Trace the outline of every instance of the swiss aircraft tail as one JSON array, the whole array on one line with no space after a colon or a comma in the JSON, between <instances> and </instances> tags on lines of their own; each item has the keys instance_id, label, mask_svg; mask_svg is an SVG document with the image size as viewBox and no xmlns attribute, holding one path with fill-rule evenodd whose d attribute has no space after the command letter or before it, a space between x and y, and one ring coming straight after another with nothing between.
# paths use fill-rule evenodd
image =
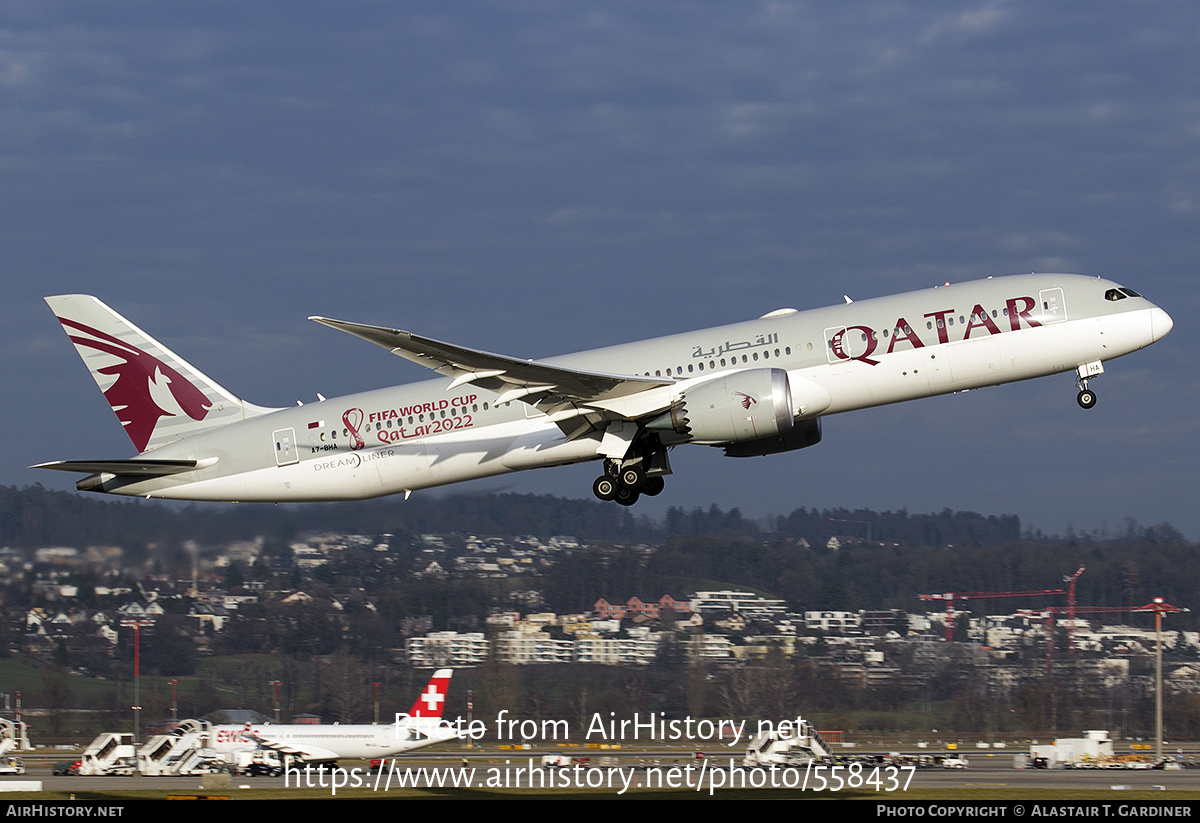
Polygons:
<instances>
[{"instance_id":1,"label":"swiss aircraft tail","mask_svg":"<svg viewBox=\"0 0 1200 823\"><path fill-rule=\"evenodd\" d=\"M449 682L453 673L452 669L440 669L435 671L424 691L419 695L408 713L410 718L440 719L444 709Z\"/></svg>"},{"instance_id":2,"label":"swiss aircraft tail","mask_svg":"<svg viewBox=\"0 0 1200 823\"><path fill-rule=\"evenodd\" d=\"M84 295L59 295L45 298L139 453L162 445L173 439L188 436L262 413L268 410L243 402L95 297Z\"/></svg>"}]
</instances>

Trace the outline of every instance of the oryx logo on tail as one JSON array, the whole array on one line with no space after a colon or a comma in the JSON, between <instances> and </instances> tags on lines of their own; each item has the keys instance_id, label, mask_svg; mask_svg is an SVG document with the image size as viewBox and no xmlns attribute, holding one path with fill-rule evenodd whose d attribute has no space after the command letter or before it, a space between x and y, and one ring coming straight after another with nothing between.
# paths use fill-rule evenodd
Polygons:
<instances>
[{"instance_id":1,"label":"oryx logo on tail","mask_svg":"<svg viewBox=\"0 0 1200 823\"><path fill-rule=\"evenodd\" d=\"M197 421L204 419L213 405L207 397L181 374L161 360L122 341L114 336L78 322L60 317L70 340L78 346L118 357L119 363L97 369L98 374L117 377L104 394L137 449L144 451L160 419L164 417L175 417L182 413ZM87 336L72 333L72 329Z\"/></svg>"},{"instance_id":2,"label":"oryx logo on tail","mask_svg":"<svg viewBox=\"0 0 1200 823\"><path fill-rule=\"evenodd\" d=\"M86 295L59 295L45 298L91 375L139 452L154 450L178 438L188 437L271 411L242 401L162 344L96 298Z\"/></svg>"}]
</instances>

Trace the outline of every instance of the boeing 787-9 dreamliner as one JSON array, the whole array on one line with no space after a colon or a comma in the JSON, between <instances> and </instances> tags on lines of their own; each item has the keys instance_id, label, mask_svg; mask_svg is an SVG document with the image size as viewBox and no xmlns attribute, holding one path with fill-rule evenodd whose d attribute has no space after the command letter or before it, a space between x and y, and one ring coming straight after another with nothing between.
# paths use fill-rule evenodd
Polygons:
<instances>
[{"instance_id":1,"label":"boeing 787-9 dreamliner","mask_svg":"<svg viewBox=\"0 0 1200 823\"><path fill-rule=\"evenodd\" d=\"M438 379L286 408L266 408L244 402L93 296L69 295L46 298L139 453L133 458L49 462L37 467L87 473L76 485L81 490L156 498L216 501L321 501L371 498L535 468L602 460L593 491L597 497L627 505L663 491L671 448L686 444L720 447L730 457L760 456L809 447L821 441L821 419L837 413L1061 373L1075 374L1078 405L1089 410L1097 401L1089 382L1104 371L1105 362L1149 346L1172 330L1169 314L1126 286L1102 279L1069 274L1033 274L992 278L810 310L780 309L746 322L540 360L528 360L476 350L393 329L313 316L318 323L352 334L439 373Z\"/></svg>"}]
</instances>

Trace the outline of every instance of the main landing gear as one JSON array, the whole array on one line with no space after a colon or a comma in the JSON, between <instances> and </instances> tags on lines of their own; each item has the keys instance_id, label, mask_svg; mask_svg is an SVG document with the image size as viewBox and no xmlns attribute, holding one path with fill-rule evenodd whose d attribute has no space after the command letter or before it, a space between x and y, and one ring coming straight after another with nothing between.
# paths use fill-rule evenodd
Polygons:
<instances>
[{"instance_id":1,"label":"main landing gear","mask_svg":"<svg viewBox=\"0 0 1200 823\"><path fill-rule=\"evenodd\" d=\"M665 489L664 475L670 473L665 450L660 444L655 443L642 453L620 460L609 458L604 460L604 474L593 482L593 494L602 501L613 501L625 506L631 506L638 501L641 495L656 496Z\"/></svg>"}]
</instances>

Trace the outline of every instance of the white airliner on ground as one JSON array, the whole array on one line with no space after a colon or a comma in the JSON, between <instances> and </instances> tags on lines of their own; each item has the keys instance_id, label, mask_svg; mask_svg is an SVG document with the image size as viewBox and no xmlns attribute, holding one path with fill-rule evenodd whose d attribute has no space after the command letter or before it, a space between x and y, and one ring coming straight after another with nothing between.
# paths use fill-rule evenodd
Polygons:
<instances>
[{"instance_id":1,"label":"white airliner on ground","mask_svg":"<svg viewBox=\"0 0 1200 823\"><path fill-rule=\"evenodd\" d=\"M459 731L441 719L452 669L441 669L436 671L406 716L391 724L369 725L289 725L254 724L215 726L210 732L210 747L219 752L229 752L255 748L269 749L311 763L329 762L341 759L375 759L387 757L459 738Z\"/></svg>"},{"instance_id":2,"label":"white airliner on ground","mask_svg":"<svg viewBox=\"0 0 1200 823\"><path fill-rule=\"evenodd\" d=\"M1079 406L1090 408L1096 401L1087 381L1103 372L1103 362L1145 348L1172 330L1170 315L1135 292L1110 281L1077 275L1051 274L993 278L806 311L779 309L752 321L542 360L526 360L469 349L401 331L317 317L311 319L374 343L439 373L444 378L283 409L264 408L242 401L92 296L71 295L46 298L141 455L133 459L50 462L39 468L87 472L78 489L126 495L215 501L314 501L370 498L540 467L604 460L604 470L592 489L599 498L627 505L662 491L670 447L690 443L721 447L729 457L758 456L808 447L821 440L821 418L836 413L1059 373L1076 373Z\"/></svg>"}]
</instances>

